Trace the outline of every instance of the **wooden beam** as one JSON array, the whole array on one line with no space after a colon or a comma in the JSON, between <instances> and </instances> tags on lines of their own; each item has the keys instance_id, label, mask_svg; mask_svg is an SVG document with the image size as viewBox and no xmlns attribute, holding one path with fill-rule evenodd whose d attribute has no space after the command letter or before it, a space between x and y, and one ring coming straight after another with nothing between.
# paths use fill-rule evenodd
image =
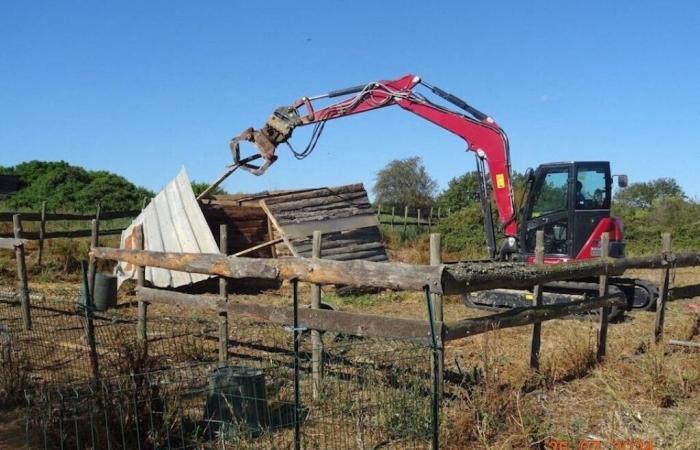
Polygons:
<instances>
[{"instance_id":1,"label":"wooden beam","mask_svg":"<svg viewBox=\"0 0 700 450\"><path fill-rule=\"evenodd\" d=\"M283 238L277 238L266 242L246 249L236 253L232 255L237 257L242 256L273 245L283 242Z\"/></svg>"},{"instance_id":2,"label":"wooden beam","mask_svg":"<svg viewBox=\"0 0 700 450\"><path fill-rule=\"evenodd\" d=\"M429 334L429 325L427 321L328 310L305 308L300 308L298 312L300 325L310 329L335 332L357 336L395 338L427 338ZM188 294L172 291L140 287L136 287L137 300L152 303L161 303L179 306L187 306L205 310L220 311L225 311L231 314L248 316L285 325L291 324L293 320L293 308L287 307L264 305L253 303L241 303L225 302L221 296ZM438 322L438 333L443 323Z\"/></svg>"},{"instance_id":3,"label":"wooden beam","mask_svg":"<svg viewBox=\"0 0 700 450\"><path fill-rule=\"evenodd\" d=\"M585 312L605 306L624 306L626 301L623 293L616 293L608 296L562 304L543 305L538 307L517 308L501 313L479 318L471 318L444 324L444 341L454 340L499 329L522 326Z\"/></svg>"},{"instance_id":4,"label":"wooden beam","mask_svg":"<svg viewBox=\"0 0 700 450\"><path fill-rule=\"evenodd\" d=\"M673 340L669 340L669 344L673 345L686 347L696 349L700 349L700 343L696 342L688 341Z\"/></svg>"},{"instance_id":5,"label":"wooden beam","mask_svg":"<svg viewBox=\"0 0 700 450\"><path fill-rule=\"evenodd\" d=\"M620 274L630 268L658 268L670 265L677 267L700 266L700 253L684 253L631 258L625 259L603 258L588 261L550 265L528 265L524 263L497 262L491 263L461 263L436 266L424 266L399 263L385 263L356 260L352 261L314 260L303 258L286 257L275 259L261 259L241 257L225 257L219 254L167 253L98 247L92 250L98 258L125 261L137 265L163 268L173 270L224 276L231 278L256 278L286 280L297 278L301 281L322 284L336 284L360 287L376 287L396 290L421 291L427 285L433 293L458 294L501 287L524 288L540 283L595 276L602 274Z\"/></svg>"},{"instance_id":6,"label":"wooden beam","mask_svg":"<svg viewBox=\"0 0 700 450\"><path fill-rule=\"evenodd\" d=\"M69 238L90 237L93 231L86 229L81 230L74 230L64 231L46 232L43 237L44 239L63 238ZM124 228L119 228L115 229L111 229L101 230L99 233L100 236L113 235L121 234ZM23 232L23 238L27 240L40 240L40 232ZM11 237L11 233L0 233L0 237Z\"/></svg>"},{"instance_id":7,"label":"wooden beam","mask_svg":"<svg viewBox=\"0 0 700 450\"><path fill-rule=\"evenodd\" d=\"M49 221L65 220L69 221L90 220L95 218L95 214L58 213L46 213L44 220ZM42 221L42 216L40 212L0 212L0 222L11 221L14 214L21 214L22 220L27 222ZM126 211L102 212L100 214L100 220L107 220L125 218L132 218L137 216L141 212L138 210Z\"/></svg>"},{"instance_id":8,"label":"wooden beam","mask_svg":"<svg viewBox=\"0 0 700 450\"><path fill-rule=\"evenodd\" d=\"M589 260L549 265L529 265L525 263L503 262L471 263L456 263L445 266L443 281L445 294L459 294L468 292L506 287L514 289L523 288L528 288L534 284L583 278L596 277L603 274L612 275L619 275L630 269L655 269L667 267L685 267L700 266L700 253L693 252L671 253L664 255L643 256L626 258L598 258Z\"/></svg>"},{"instance_id":9,"label":"wooden beam","mask_svg":"<svg viewBox=\"0 0 700 450\"><path fill-rule=\"evenodd\" d=\"M0 249L14 250L16 247L24 245L27 241L26 239L4 238L0 238Z\"/></svg>"},{"instance_id":10,"label":"wooden beam","mask_svg":"<svg viewBox=\"0 0 700 450\"><path fill-rule=\"evenodd\" d=\"M297 279L300 281L321 284L333 284L412 291L422 291L426 285L435 293L442 293L441 282L443 266L421 266L399 263L372 262L359 260L351 261L341 261L287 257L272 259L237 257L228 257L218 254L171 253L119 249L104 247L98 247L91 250L97 258L123 261L139 266L157 267L173 270L223 276L231 278L255 278L285 280Z\"/></svg>"},{"instance_id":11,"label":"wooden beam","mask_svg":"<svg viewBox=\"0 0 700 450\"><path fill-rule=\"evenodd\" d=\"M296 257L299 256L297 251L291 243L284 230L280 226L273 214L272 214L264 199L259 201L260 206L268 217L269 221L275 229L290 251L292 255Z\"/></svg>"}]
</instances>

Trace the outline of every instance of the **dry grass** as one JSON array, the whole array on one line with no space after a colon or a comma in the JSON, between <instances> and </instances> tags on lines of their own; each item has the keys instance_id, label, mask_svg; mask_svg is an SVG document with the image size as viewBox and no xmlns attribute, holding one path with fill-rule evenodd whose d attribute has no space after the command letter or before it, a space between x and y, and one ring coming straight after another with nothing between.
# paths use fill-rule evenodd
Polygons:
<instances>
[{"instance_id":1,"label":"dry grass","mask_svg":"<svg viewBox=\"0 0 700 450\"><path fill-rule=\"evenodd\" d=\"M541 371L535 374L528 368L531 327L501 330L449 343L446 349L446 365L448 377L441 429L442 441L449 448L507 449L541 445L549 439L565 439L573 449L583 439L598 439L610 446L616 441L634 439L653 442L654 448L697 449L700 438L700 356L697 352L651 343L654 313L635 312L618 324L610 325L608 355L603 364L597 364L594 357L596 328L594 322L583 320L555 320L543 324ZM377 295L341 298L328 294L327 299L336 309L417 318L426 318L424 299L421 294L384 292ZM665 339L689 339L697 321L686 306L689 300L670 303L666 316ZM428 241L424 238L411 241L410 245L390 245L390 252L395 259L422 264L427 263ZM215 342L184 341L185 359L201 359L212 358ZM446 298L445 314L448 321L468 316L479 316L487 313L464 308L458 298ZM239 299L290 305L288 285L280 290L255 297ZM5 252L0 261L0 275L5 285L14 285L14 272L11 252ZM700 283L700 269L678 269L674 278L675 285ZM184 312L153 305L148 314L164 318L181 316ZM655 281L659 274L644 271L635 274ZM49 287L30 278L32 288L40 290ZM302 285L301 299L309 299L307 287Z\"/></svg>"}]
</instances>

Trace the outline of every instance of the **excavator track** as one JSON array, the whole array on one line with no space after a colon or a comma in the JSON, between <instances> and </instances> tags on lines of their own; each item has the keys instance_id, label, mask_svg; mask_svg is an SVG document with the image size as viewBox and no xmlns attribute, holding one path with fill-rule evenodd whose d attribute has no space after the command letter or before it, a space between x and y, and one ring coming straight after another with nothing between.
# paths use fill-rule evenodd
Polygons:
<instances>
[{"instance_id":1,"label":"excavator track","mask_svg":"<svg viewBox=\"0 0 700 450\"><path fill-rule=\"evenodd\" d=\"M625 311L634 309L649 310L653 309L658 294L655 285L649 281L636 279L615 277L610 280L609 293L623 292L627 299L627 308L612 307L609 318L613 321L621 319ZM528 290L497 289L493 290L475 292L463 296L463 301L466 306L475 308L500 311L520 307L532 306L534 301L533 292ZM597 282L591 281L570 281L545 283L543 293L543 304L561 304L598 296L599 286Z\"/></svg>"}]
</instances>

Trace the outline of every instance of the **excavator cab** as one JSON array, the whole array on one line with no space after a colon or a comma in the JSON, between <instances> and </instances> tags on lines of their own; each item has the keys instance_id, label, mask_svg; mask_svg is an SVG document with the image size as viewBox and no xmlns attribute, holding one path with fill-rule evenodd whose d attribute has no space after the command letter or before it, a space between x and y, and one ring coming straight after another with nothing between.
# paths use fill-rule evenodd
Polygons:
<instances>
[{"instance_id":1,"label":"excavator cab","mask_svg":"<svg viewBox=\"0 0 700 450\"><path fill-rule=\"evenodd\" d=\"M519 234L522 256L530 261L534 256L536 233L539 229L544 231L545 262L551 263L575 259L585 259L601 255L599 243L602 233L609 232L611 239L610 255L614 257L623 256L624 250L621 225L617 220L610 217L612 182L609 162L566 162L541 165L530 177L528 194L522 213Z\"/></svg>"}]
</instances>

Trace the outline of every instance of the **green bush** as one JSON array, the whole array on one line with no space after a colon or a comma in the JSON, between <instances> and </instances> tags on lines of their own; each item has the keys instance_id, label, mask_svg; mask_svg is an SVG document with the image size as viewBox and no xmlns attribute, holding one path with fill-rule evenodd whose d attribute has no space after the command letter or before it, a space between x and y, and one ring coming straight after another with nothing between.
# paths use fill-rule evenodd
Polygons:
<instances>
[{"instance_id":1,"label":"green bush","mask_svg":"<svg viewBox=\"0 0 700 450\"><path fill-rule=\"evenodd\" d=\"M450 252L458 252L471 257L487 257L483 216L481 210L479 203L468 206L457 211L453 211L450 216L442 219L437 226L438 232L442 234L442 243L445 249Z\"/></svg>"},{"instance_id":2,"label":"green bush","mask_svg":"<svg viewBox=\"0 0 700 450\"><path fill-rule=\"evenodd\" d=\"M145 198L154 196L152 192L144 188L136 186L124 177L105 171L89 171L81 167L71 165L64 161L28 161L13 167L0 167L0 174L18 175L21 179L21 188L15 195L0 202L0 209L38 209L42 201L46 201L48 211L93 212L99 203L103 211L118 211L140 209Z\"/></svg>"}]
</instances>

